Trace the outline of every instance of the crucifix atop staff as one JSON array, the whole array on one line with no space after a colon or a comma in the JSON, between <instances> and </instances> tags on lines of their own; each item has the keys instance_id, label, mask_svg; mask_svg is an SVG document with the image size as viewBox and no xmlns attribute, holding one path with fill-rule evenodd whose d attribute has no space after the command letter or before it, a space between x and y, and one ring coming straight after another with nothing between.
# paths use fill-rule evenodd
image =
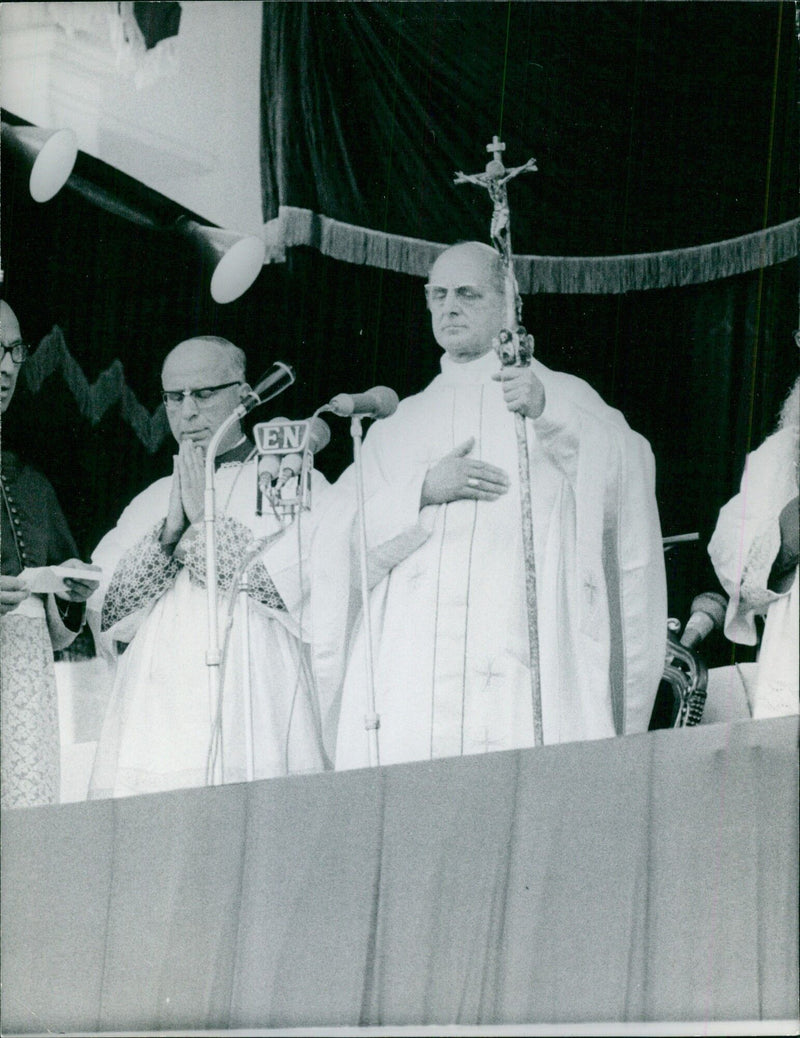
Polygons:
<instances>
[{"instance_id":1,"label":"crucifix atop staff","mask_svg":"<svg viewBox=\"0 0 800 1038\"><path fill-rule=\"evenodd\" d=\"M521 301L513 265L511 242L511 223L507 192L507 182L524 172L537 170L535 159L531 158L521 166L505 168L501 156L506 146L495 134L485 149L492 155L483 173L473 174L455 173L455 184L471 183L486 189L493 204L490 233L493 244L502 257L505 269L506 328L502 329L493 344L503 366L530 366L534 345L533 339L521 324ZM517 412L515 418L518 453L528 623L534 744L538 746L543 744L537 597L530 477L530 464L525 417Z\"/></svg>"},{"instance_id":2,"label":"crucifix atop staff","mask_svg":"<svg viewBox=\"0 0 800 1038\"><path fill-rule=\"evenodd\" d=\"M510 228L510 212L507 194L507 182L522 173L537 171L536 160L532 158L522 165L510 168L505 168L501 156L507 146L494 134L492 142L486 145L486 149L493 157L487 162L484 173L467 174L457 170L454 184L471 183L484 188L488 191L493 207L490 229L490 236L495 247L504 259L509 287L513 287L513 294L509 299L507 294L507 320L512 333L521 316L516 279L514 275Z\"/></svg>"}]
</instances>

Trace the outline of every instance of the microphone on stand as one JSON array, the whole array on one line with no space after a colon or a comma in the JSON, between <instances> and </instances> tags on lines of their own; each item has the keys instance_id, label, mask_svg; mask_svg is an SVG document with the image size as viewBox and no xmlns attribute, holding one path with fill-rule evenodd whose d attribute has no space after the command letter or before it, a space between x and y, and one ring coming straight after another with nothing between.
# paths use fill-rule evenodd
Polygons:
<instances>
[{"instance_id":1,"label":"microphone on stand","mask_svg":"<svg viewBox=\"0 0 800 1038\"><path fill-rule=\"evenodd\" d=\"M270 509L281 515L295 515L300 508L310 509L311 479L313 455L324 448L330 440L330 429L324 421L315 416L307 420L296 421L280 418L254 426L253 434L259 454L257 514L263 514L265 498L269 503ZM296 494L291 495L286 485L297 478Z\"/></svg>"},{"instance_id":2,"label":"microphone on stand","mask_svg":"<svg viewBox=\"0 0 800 1038\"><path fill-rule=\"evenodd\" d=\"M207 644L206 659L210 703L216 705L221 694L220 671L222 661L218 624L218 577L216 551L216 510L214 461L218 447L225 433L255 407L288 388L296 379L294 370L282 362L275 362L272 367L257 383L235 410L223 421L210 440L206 454L205 465L204 517L208 640ZM210 780L215 783L221 780L221 771L215 770Z\"/></svg>"},{"instance_id":3,"label":"microphone on stand","mask_svg":"<svg viewBox=\"0 0 800 1038\"><path fill-rule=\"evenodd\" d=\"M307 420L309 428L308 435L308 439L304 449L311 452L312 454L316 454L327 446L331 438L331 433L330 428L325 421L316 416Z\"/></svg>"},{"instance_id":4,"label":"microphone on stand","mask_svg":"<svg viewBox=\"0 0 800 1038\"><path fill-rule=\"evenodd\" d=\"M723 628L727 604L725 597L717 592L705 592L695 597L691 603L689 619L680 638L680 644L689 649L693 649L713 631Z\"/></svg>"},{"instance_id":5,"label":"microphone on stand","mask_svg":"<svg viewBox=\"0 0 800 1038\"><path fill-rule=\"evenodd\" d=\"M307 420L309 429L304 450L304 454L314 455L326 447L330 441L331 437L330 427L319 417L315 416ZM304 455L299 453L292 453L284 456L276 489L280 489L289 479L299 475L302 469Z\"/></svg>"},{"instance_id":6,"label":"microphone on stand","mask_svg":"<svg viewBox=\"0 0 800 1038\"><path fill-rule=\"evenodd\" d=\"M357 510L362 604L367 675L366 696L366 708L364 723L367 738L370 766L378 766L380 762L379 735L380 717L376 710L376 703L369 592L365 508L365 498L361 450L363 437L361 419L365 417L380 419L388 417L396 411L400 400L394 390L384 386L377 386L365 392L357 394L339 394L319 410L332 412L338 416L351 418L350 429L353 444Z\"/></svg>"},{"instance_id":7,"label":"microphone on stand","mask_svg":"<svg viewBox=\"0 0 800 1038\"><path fill-rule=\"evenodd\" d=\"M269 493L280 473L281 457L277 454L260 454L257 463L259 498ZM280 423L285 423L290 421L283 417L276 417L264 425L271 426Z\"/></svg>"},{"instance_id":8,"label":"microphone on stand","mask_svg":"<svg viewBox=\"0 0 800 1038\"><path fill-rule=\"evenodd\" d=\"M362 416L377 419L386 418L395 412L399 403L399 399L395 391L385 386L377 386L365 392L356 394L339 394L330 401L326 408L340 417Z\"/></svg>"},{"instance_id":9,"label":"microphone on stand","mask_svg":"<svg viewBox=\"0 0 800 1038\"><path fill-rule=\"evenodd\" d=\"M278 491L293 478L299 476L302 468L302 455L296 454L286 455L281 461L280 471L277 480L274 485L274 490Z\"/></svg>"},{"instance_id":10,"label":"microphone on stand","mask_svg":"<svg viewBox=\"0 0 800 1038\"><path fill-rule=\"evenodd\" d=\"M249 392L237 409L240 418L248 413L257 406L268 401L288 388L295 382L296 376L292 367L277 360L268 371Z\"/></svg>"},{"instance_id":11,"label":"microphone on stand","mask_svg":"<svg viewBox=\"0 0 800 1038\"><path fill-rule=\"evenodd\" d=\"M280 472L280 458L276 455L266 455L259 459L258 466L258 477L259 487L265 491L269 489L278 477Z\"/></svg>"}]
</instances>

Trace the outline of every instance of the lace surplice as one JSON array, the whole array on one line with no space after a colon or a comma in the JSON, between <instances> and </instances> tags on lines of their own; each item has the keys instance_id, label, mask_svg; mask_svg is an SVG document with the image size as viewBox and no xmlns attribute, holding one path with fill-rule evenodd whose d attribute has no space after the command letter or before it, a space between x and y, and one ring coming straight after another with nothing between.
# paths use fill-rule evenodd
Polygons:
<instances>
[{"instance_id":1,"label":"lace surplice","mask_svg":"<svg viewBox=\"0 0 800 1038\"><path fill-rule=\"evenodd\" d=\"M171 587L182 567L187 569L193 583L205 587L206 571L205 542L202 525L191 526L185 533L171 556L159 540L164 524L163 519L126 552L113 574L102 608L101 629L107 631L125 617L157 600ZM256 544L253 534L243 523L229 515L217 519L215 538L216 542L218 587L221 592L229 590L246 557ZM262 562L253 561L248 568L248 593L253 599L273 609L285 610L285 606Z\"/></svg>"}]
</instances>

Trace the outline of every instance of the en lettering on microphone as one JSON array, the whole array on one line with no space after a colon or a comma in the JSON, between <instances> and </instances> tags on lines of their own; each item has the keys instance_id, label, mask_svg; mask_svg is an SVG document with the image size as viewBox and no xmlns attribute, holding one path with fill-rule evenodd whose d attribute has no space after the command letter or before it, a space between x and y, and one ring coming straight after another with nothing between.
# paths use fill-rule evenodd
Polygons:
<instances>
[{"instance_id":1,"label":"en lettering on microphone","mask_svg":"<svg viewBox=\"0 0 800 1038\"><path fill-rule=\"evenodd\" d=\"M327 445L330 439L330 429L322 419L316 418L296 421L280 418L254 426L253 435L259 455L258 478L257 514L262 515L266 506L282 515L294 515L299 508L310 508L312 456ZM300 483L294 488L296 478Z\"/></svg>"}]
</instances>

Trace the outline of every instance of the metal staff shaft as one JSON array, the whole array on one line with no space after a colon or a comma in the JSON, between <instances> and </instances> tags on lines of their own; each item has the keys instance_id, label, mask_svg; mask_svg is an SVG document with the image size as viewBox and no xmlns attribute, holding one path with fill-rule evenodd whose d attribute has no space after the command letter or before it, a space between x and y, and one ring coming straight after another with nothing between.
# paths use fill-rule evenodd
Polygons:
<instances>
[{"instance_id":1,"label":"metal staff shaft","mask_svg":"<svg viewBox=\"0 0 800 1038\"><path fill-rule=\"evenodd\" d=\"M513 267L510 227L510 214L506 183L521 172L536 171L535 160L529 159L524 165L511 169L504 167L500 156L505 147L496 135L486 149L494 156L486 165L485 173L469 175L460 172L456 174L455 183L473 183L487 190L493 204L490 236L504 263L507 336L505 348L497 347L504 365L521 367L531 365L532 339L520 325L520 306L518 289ZM517 442L526 590L534 745L543 745L543 733L538 626L537 586L531 495L530 464L525 416L517 412L514 417ZM522 345L520 332L526 341Z\"/></svg>"},{"instance_id":2,"label":"metal staff shaft","mask_svg":"<svg viewBox=\"0 0 800 1038\"><path fill-rule=\"evenodd\" d=\"M514 416L518 453L518 463L523 542L530 663L533 729L535 746L543 746L543 733L538 626L538 606L531 495L530 464L525 417L517 412Z\"/></svg>"},{"instance_id":3,"label":"metal staff shaft","mask_svg":"<svg viewBox=\"0 0 800 1038\"><path fill-rule=\"evenodd\" d=\"M538 603L531 495L530 463L525 416L516 411L514 418L517 445L524 560L530 664L532 713L534 746L543 746L543 734L538 627ZM506 298L506 319L508 328L516 331L518 324L517 300L519 296L511 259L510 240L510 229L506 227L505 241L508 248L503 253L506 270L505 294ZM517 349L517 366L530 366L530 359Z\"/></svg>"},{"instance_id":4,"label":"metal staff shaft","mask_svg":"<svg viewBox=\"0 0 800 1038\"><path fill-rule=\"evenodd\" d=\"M530 502L530 455L528 451L528 433L525 424L525 415L517 411L514 416L514 427L517 434L517 458L520 476L520 503L522 514L522 546L525 559L525 601L528 617L528 647L530 655L530 701L533 724L533 746L542 746L545 740L542 719L542 676L539 651L539 600L536 593L536 557L533 550L533 512ZM519 318L517 301L519 297L512 253L511 221L506 220L503 254L505 266L505 318L507 326L517 333ZM517 349L517 363L521 366L530 366L530 356Z\"/></svg>"}]
</instances>

